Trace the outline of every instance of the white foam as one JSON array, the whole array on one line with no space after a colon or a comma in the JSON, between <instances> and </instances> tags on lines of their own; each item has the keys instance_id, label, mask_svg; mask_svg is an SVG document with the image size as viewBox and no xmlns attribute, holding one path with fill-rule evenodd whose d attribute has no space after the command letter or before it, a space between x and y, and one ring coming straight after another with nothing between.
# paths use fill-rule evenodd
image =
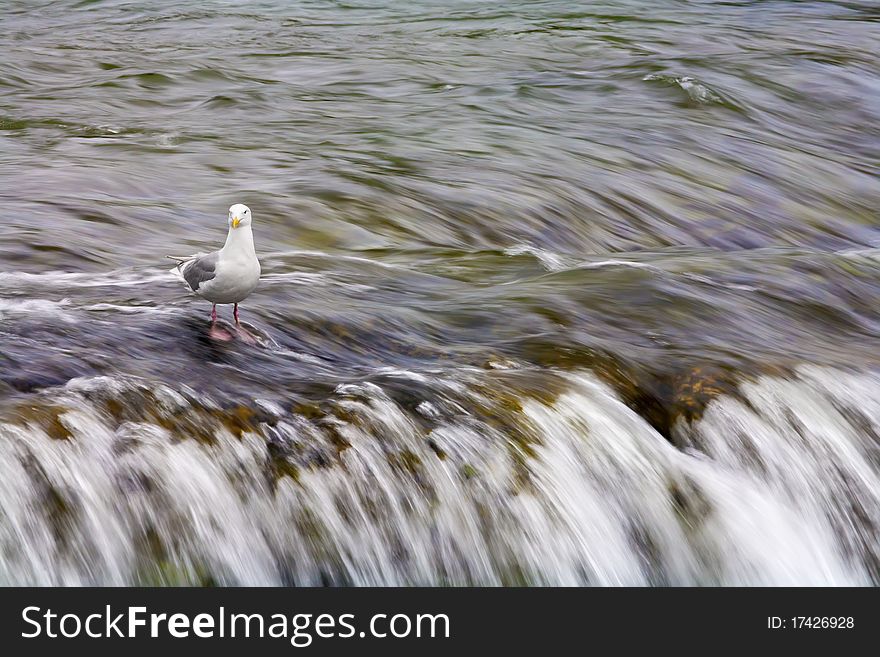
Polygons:
<instances>
[{"instance_id":1,"label":"white foam","mask_svg":"<svg viewBox=\"0 0 880 657\"><path fill-rule=\"evenodd\" d=\"M75 287L79 288L112 286L117 287L128 287L137 286L168 279L165 270L151 270L141 273L130 270L121 270L97 273L52 271L37 274L33 273L12 271L6 272L0 272L0 288L19 288L23 285L29 285L45 287Z\"/></svg>"},{"instance_id":2,"label":"white foam","mask_svg":"<svg viewBox=\"0 0 880 657\"><path fill-rule=\"evenodd\" d=\"M70 305L70 299L63 299L56 301L40 299L22 298L0 298L0 321L5 315L18 316L25 315L48 316L60 319L73 324L76 320L67 309Z\"/></svg>"},{"instance_id":3,"label":"white foam","mask_svg":"<svg viewBox=\"0 0 880 657\"><path fill-rule=\"evenodd\" d=\"M508 256L531 255L536 258L543 267L549 272L560 271L566 268L566 262L563 257L550 251L526 244L519 244L504 249L503 253Z\"/></svg>"},{"instance_id":4,"label":"white foam","mask_svg":"<svg viewBox=\"0 0 880 657\"><path fill-rule=\"evenodd\" d=\"M160 401L159 413L189 414L186 390L115 377L77 379L46 397L63 412L58 420L73 436L68 440L53 439L33 423L0 423L0 495L5 502L0 524L0 582L12 584L125 584L140 580L155 563L143 555L147 534L164 547L166 564L182 579L196 581L205 576L224 584L403 584L790 585L869 585L880 542L880 482L874 459L880 423L880 380L873 375L804 368L794 378L767 378L742 386L746 402L725 396L714 401L696 425L679 427L679 437L692 445L683 451L673 446L589 373L565 375L568 390L550 404L522 396L521 411L502 409L516 436L473 410L495 404L487 391L500 384L493 373L471 368L436 374L412 412L394 401L378 384L343 383L326 402L327 415L315 422L287 413L279 403L260 401L275 418L274 435L290 447L299 474L272 482L265 469L270 456L266 439L251 432L235 438L218 421L213 444L180 439L147 419L115 426L90 399L93 392L112 397L135 387L149 388ZM47 503L47 484L65 501L61 511ZM63 540L58 537L59 512L63 514ZM433 422L427 435L419 414ZM321 455L322 465L311 465L310 455Z\"/></svg>"}]
</instances>

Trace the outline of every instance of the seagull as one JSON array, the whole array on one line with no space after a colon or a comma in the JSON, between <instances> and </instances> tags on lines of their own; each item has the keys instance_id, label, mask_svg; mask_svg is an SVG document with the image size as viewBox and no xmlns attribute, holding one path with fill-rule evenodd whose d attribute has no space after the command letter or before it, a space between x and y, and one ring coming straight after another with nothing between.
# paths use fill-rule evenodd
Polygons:
<instances>
[{"instance_id":1,"label":"seagull","mask_svg":"<svg viewBox=\"0 0 880 657\"><path fill-rule=\"evenodd\" d=\"M212 329L217 320L217 304L234 304L233 314L236 324L240 328L238 304L250 295L257 287L261 272L261 268L255 252L252 230L252 214L247 206L241 203L230 206L228 214L229 230L225 244L220 250L186 257L165 256L179 263L171 271L184 281L190 290L212 303Z\"/></svg>"}]
</instances>

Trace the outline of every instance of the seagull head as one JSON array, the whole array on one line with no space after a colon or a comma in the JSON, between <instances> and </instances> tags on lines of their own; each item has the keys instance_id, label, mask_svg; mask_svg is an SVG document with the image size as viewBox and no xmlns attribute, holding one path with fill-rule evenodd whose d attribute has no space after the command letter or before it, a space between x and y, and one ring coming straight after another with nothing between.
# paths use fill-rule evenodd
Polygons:
<instances>
[{"instance_id":1,"label":"seagull head","mask_svg":"<svg viewBox=\"0 0 880 657\"><path fill-rule=\"evenodd\" d=\"M229 208L228 221L230 228L235 229L244 226L251 226L252 217L250 209L246 205L238 203L233 205Z\"/></svg>"}]
</instances>

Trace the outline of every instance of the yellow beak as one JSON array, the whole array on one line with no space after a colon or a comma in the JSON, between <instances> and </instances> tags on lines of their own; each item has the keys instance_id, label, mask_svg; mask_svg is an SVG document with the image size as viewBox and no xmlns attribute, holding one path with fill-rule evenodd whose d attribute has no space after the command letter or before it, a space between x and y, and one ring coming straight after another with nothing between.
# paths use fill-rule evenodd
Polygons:
<instances>
[{"instance_id":1,"label":"yellow beak","mask_svg":"<svg viewBox=\"0 0 880 657\"><path fill-rule=\"evenodd\" d=\"M240 223L240 219L238 217L234 217L232 221L232 226L233 228L237 228L238 227Z\"/></svg>"}]
</instances>

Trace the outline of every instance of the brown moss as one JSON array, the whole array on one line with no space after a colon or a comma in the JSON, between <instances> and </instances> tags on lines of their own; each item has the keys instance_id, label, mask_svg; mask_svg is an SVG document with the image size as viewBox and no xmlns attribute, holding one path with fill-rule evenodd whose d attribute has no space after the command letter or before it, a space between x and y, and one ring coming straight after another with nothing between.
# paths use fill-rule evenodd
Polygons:
<instances>
[{"instance_id":1,"label":"brown moss","mask_svg":"<svg viewBox=\"0 0 880 657\"><path fill-rule=\"evenodd\" d=\"M420 457L412 451L406 450L402 450L388 454L387 459L390 465L395 469L413 476L417 476L421 474L422 464Z\"/></svg>"},{"instance_id":2,"label":"brown moss","mask_svg":"<svg viewBox=\"0 0 880 657\"><path fill-rule=\"evenodd\" d=\"M302 402L292 407L292 412L309 420L316 420L324 417L325 415L324 411L316 404L311 402Z\"/></svg>"},{"instance_id":3,"label":"brown moss","mask_svg":"<svg viewBox=\"0 0 880 657\"><path fill-rule=\"evenodd\" d=\"M220 413L218 418L223 425L234 435L240 438L243 433L256 431L258 424L255 410L242 405L238 405L231 409Z\"/></svg>"},{"instance_id":4,"label":"brown moss","mask_svg":"<svg viewBox=\"0 0 880 657\"><path fill-rule=\"evenodd\" d=\"M634 410L662 435L675 444L675 428L680 420L691 423L699 419L712 401L722 395L737 394L741 373L729 368L713 365L700 365L677 371L652 371L642 368L617 365L600 369L598 373L603 380L614 388L626 404Z\"/></svg>"},{"instance_id":5,"label":"brown moss","mask_svg":"<svg viewBox=\"0 0 880 657\"><path fill-rule=\"evenodd\" d=\"M67 440L72 438L72 434L62 419L63 414L67 413L66 409L51 405L40 406L30 405L21 405L14 410L13 420L23 425L35 425L45 432L52 440Z\"/></svg>"},{"instance_id":6,"label":"brown moss","mask_svg":"<svg viewBox=\"0 0 880 657\"><path fill-rule=\"evenodd\" d=\"M445 460L447 457L447 453L430 437L427 442L430 449L437 455L440 460Z\"/></svg>"},{"instance_id":7,"label":"brown moss","mask_svg":"<svg viewBox=\"0 0 880 657\"><path fill-rule=\"evenodd\" d=\"M732 372L714 366L698 366L676 377L671 384L673 421L682 418L689 423L699 419L710 402L721 395L735 393L737 389L737 383Z\"/></svg>"},{"instance_id":8,"label":"brown moss","mask_svg":"<svg viewBox=\"0 0 880 657\"><path fill-rule=\"evenodd\" d=\"M271 483L274 490L280 480L285 477L290 478L294 483L299 483L300 479L300 468L295 464L284 458L271 459L270 469Z\"/></svg>"},{"instance_id":9,"label":"brown moss","mask_svg":"<svg viewBox=\"0 0 880 657\"><path fill-rule=\"evenodd\" d=\"M336 455L352 446L347 439L340 433L335 425L331 424L327 424L323 428L330 440L336 451Z\"/></svg>"}]
</instances>

